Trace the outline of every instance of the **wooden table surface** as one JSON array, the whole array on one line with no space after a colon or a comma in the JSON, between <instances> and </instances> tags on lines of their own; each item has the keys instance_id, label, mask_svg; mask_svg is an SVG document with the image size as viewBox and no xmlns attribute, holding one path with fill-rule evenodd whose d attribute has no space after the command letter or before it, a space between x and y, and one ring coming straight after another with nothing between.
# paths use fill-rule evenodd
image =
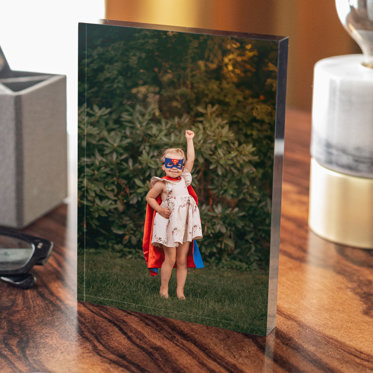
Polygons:
<instances>
[{"instance_id":1,"label":"wooden table surface","mask_svg":"<svg viewBox=\"0 0 373 373\"><path fill-rule=\"evenodd\" d=\"M289 109L286 119L285 153L278 297L277 328L267 338L241 334L236 332L150 316L103 306L95 306L87 303L77 304L76 291L75 207L62 205L24 230L53 240L56 248L46 266L37 268L38 287L25 291L0 283L0 339L0 372L159 372L367 372L373 370L373 252L335 245L320 238L310 232L307 225L308 201L310 114Z\"/></svg>"}]
</instances>

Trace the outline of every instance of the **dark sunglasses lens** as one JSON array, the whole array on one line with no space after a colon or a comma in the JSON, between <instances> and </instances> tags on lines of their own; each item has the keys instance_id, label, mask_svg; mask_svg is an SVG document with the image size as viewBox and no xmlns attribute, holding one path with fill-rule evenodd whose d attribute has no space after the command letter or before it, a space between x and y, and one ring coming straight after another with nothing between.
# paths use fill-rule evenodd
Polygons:
<instances>
[{"instance_id":1,"label":"dark sunglasses lens","mask_svg":"<svg viewBox=\"0 0 373 373\"><path fill-rule=\"evenodd\" d=\"M31 258L33 254L35 249L33 244L23 240L13 237L0 235L0 270L16 270L22 268Z\"/></svg>"}]
</instances>

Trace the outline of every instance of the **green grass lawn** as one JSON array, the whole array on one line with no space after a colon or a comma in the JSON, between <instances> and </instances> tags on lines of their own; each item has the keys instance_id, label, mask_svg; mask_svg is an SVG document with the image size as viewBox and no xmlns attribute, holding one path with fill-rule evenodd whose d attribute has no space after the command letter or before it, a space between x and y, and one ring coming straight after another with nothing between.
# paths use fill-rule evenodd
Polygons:
<instances>
[{"instance_id":1,"label":"green grass lawn","mask_svg":"<svg viewBox=\"0 0 373 373\"><path fill-rule=\"evenodd\" d=\"M160 275L152 277L147 270L145 260L121 258L118 254L109 252L95 252L86 250L85 259L85 276L83 271L84 265L83 255L79 256L78 269L78 296L79 300L162 316L255 334L265 334L266 330L267 298L268 275L262 272L252 273L210 268L196 269L189 269L185 289L186 301L179 301L176 297L175 269L170 282L169 290L170 298L164 299L159 297Z\"/></svg>"}]
</instances>

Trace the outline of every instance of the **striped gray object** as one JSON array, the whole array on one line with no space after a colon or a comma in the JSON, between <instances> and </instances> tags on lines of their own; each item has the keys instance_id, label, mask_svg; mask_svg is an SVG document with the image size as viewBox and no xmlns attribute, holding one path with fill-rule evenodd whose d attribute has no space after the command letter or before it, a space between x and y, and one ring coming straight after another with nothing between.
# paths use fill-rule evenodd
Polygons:
<instances>
[{"instance_id":1,"label":"striped gray object","mask_svg":"<svg viewBox=\"0 0 373 373\"><path fill-rule=\"evenodd\" d=\"M67 143L66 120L66 76L58 75L12 71L9 67L0 47L0 225L18 228L22 228L60 204L67 195Z\"/></svg>"}]
</instances>

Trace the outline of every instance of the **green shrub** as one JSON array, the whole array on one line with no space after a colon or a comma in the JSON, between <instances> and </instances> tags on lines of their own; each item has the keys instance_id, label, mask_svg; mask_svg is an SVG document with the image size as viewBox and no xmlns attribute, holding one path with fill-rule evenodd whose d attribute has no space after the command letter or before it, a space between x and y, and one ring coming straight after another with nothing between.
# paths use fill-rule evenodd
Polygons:
<instances>
[{"instance_id":1,"label":"green shrub","mask_svg":"<svg viewBox=\"0 0 373 373\"><path fill-rule=\"evenodd\" d=\"M109 109L80 109L79 142L79 233L80 248L83 242L84 226L86 233L86 246L92 248L100 248L117 250L129 257L142 255L141 248L146 204L145 197L149 189L149 182L152 176L164 176L161 167L160 156L166 147L185 147L184 130L188 128L195 131L196 162L193 171L193 185L198 195L204 236L200 244L203 257L206 263L241 269L246 269L267 260L270 223L270 205L268 195L258 188L258 172L252 164L257 158L253 144L240 144L226 122L217 115L217 108L208 107L204 110L200 108L200 114L193 124L188 116L170 119L157 118L154 106L147 107L138 106L134 108L126 107L119 119L113 116Z\"/></svg>"}]
</instances>

